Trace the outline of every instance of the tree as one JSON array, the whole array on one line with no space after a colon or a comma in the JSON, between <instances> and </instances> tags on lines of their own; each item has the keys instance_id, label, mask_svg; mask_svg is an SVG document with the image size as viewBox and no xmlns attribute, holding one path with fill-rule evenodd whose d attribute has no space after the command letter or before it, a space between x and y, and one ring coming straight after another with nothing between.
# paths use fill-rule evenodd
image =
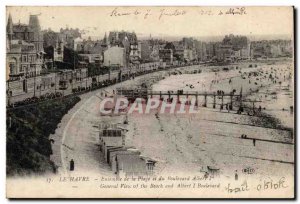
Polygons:
<instances>
[{"instance_id":1,"label":"tree","mask_svg":"<svg viewBox=\"0 0 300 204\"><path fill-rule=\"evenodd\" d=\"M173 43L172 42L168 42L168 44L167 42L164 48L165 49L171 49L173 52L174 53L176 48L175 47Z\"/></svg>"},{"instance_id":2,"label":"tree","mask_svg":"<svg viewBox=\"0 0 300 204\"><path fill-rule=\"evenodd\" d=\"M79 61L79 56L77 52L72 49L70 49L66 47L64 47L63 61L66 63L69 69L73 69L77 67L78 67Z\"/></svg>"},{"instance_id":3,"label":"tree","mask_svg":"<svg viewBox=\"0 0 300 204\"><path fill-rule=\"evenodd\" d=\"M99 74L99 66L98 66L93 63L89 63L88 66L88 76L91 77L96 75Z\"/></svg>"},{"instance_id":4,"label":"tree","mask_svg":"<svg viewBox=\"0 0 300 204\"><path fill-rule=\"evenodd\" d=\"M58 39L58 34L51 30L46 30L48 31L44 31L43 36L43 46L46 47L53 46L53 47L55 46Z\"/></svg>"}]
</instances>

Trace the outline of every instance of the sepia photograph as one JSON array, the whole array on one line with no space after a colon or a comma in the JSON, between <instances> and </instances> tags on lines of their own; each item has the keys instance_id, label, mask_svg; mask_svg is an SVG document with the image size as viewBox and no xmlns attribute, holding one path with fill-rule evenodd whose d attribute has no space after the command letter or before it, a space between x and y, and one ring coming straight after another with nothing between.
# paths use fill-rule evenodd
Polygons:
<instances>
[{"instance_id":1,"label":"sepia photograph","mask_svg":"<svg viewBox=\"0 0 300 204\"><path fill-rule=\"evenodd\" d=\"M295 49L294 22L295 8L290 6L81 6L12 6L6 5L6 50L5 54L6 120L6 195L7 199L34 198L167 199L295 199L296 174L295 117Z\"/></svg>"}]
</instances>

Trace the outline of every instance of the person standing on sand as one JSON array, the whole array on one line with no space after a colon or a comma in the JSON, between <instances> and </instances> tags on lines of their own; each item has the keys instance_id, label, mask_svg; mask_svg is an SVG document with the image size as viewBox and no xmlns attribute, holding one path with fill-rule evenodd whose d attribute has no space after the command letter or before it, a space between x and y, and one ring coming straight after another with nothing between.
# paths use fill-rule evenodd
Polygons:
<instances>
[{"instance_id":1,"label":"person standing on sand","mask_svg":"<svg viewBox=\"0 0 300 204\"><path fill-rule=\"evenodd\" d=\"M253 144L255 147L256 140L257 139L253 139Z\"/></svg>"},{"instance_id":2,"label":"person standing on sand","mask_svg":"<svg viewBox=\"0 0 300 204\"><path fill-rule=\"evenodd\" d=\"M74 171L75 164L73 159L71 159L70 164L70 171Z\"/></svg>"}]
</instances>

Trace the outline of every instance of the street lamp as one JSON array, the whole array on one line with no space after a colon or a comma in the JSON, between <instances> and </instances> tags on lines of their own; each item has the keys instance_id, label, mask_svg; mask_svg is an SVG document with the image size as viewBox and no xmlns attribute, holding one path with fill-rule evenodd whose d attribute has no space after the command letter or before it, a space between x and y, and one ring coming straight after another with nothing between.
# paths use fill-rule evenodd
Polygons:
<instances>
[{"instance_id":1,"label":"street lamp","mask_svg":"<svg viewBox=\"0 0 300 204\"><path fill-rule=\"evenodd\" d=\"M109 68L108 72L109 70L109 82L110 80L110 59L109 61L109 65L108 70Z\"/></svg>"},{"instance_id":2,"label":"street lamp","mask_svg":"<svg viewBox=\"0 0 300 204\"><path fill-rule=\"evenodd\" d=\"M82 71L81 73L82 70L80 68L80 86L82 89Z\"/></svg>"},{"instance_id":3,"label":"street lamp","mask_svg":"<svg viewBox=\"0 0 300 204\"><path fill-rule=\"evenodd\" d=\"M9 84L9 80L7 80L7 102L9 106L10 104L10 97L11 97Z\"/></svg>"},{"instance_id":4,"label":"street lamp","mask_svg":"<svg viewBox=\"0 0 300 204\"><path fill-rule=\"evenodd\" d=\"M36 65L35 67L34 80L34 96L35 98L35 94L36 80Z\"/></svg>"},{"instance_id":5,"label":"street lamp","mask_svg":"<svg viewBox=\"0 0 300 204\"><path fill-rule=\"evenodd\" d=\"M122 68L120 66L120 79L121 93L121 97L122 95L122 71L121 70Z\"/></svg>"},{"instance_id":6,"label":"street lamp","mask_svg":"<svg viewBox=\"0 0 300 204\"><path fill-rule=\"evenodd\" d=\"M55 95L56 93L56 69L54 73L55 74L55 78L54 83Z\"/></svg>"}]
</instances>

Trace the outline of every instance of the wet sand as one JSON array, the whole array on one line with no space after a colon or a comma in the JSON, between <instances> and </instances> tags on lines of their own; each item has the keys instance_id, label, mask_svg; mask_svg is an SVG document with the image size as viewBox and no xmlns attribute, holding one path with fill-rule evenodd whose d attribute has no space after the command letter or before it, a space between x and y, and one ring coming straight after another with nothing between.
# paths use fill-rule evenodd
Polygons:
<instances>
[{"instance_id":1,"label":"wet sand","mask_svg":"<svg viewBox=\"0 0 300 204\"><path fill-rule=\"evenodd\" d=\"M249 167L254 168L258 176L276 175L281 176L283 171L288 175L293 176L294 148L294 144L274 143L279 141L284 142L293 142L289 132L280 129L260 127L261 118L256 116L249 116L245 114L240 115L236 114L236 110L229 113L225 110L221 111L212 108L212 99L208 99L208 108L198 108L198 114L190 115L176 115L160 114L159 117L152 115L136 115L129 117L129 121L130 131L127 136L128 142L142 151L142 153L159 161L157 168L159 172L188 172L195 173L208 166L214 166L220 169L225 176L233 176L235 170L241 171L241 169ZM245 79L241 78L241 74L261 70L265 72L273 67L286 67L286 64L270 65L265 64L252 68L246 67L249 65L240 66L227 72L218 72L216 73L203 70L201 74L185 74L173 75L152 85L155 92L160 90L176 92L179 88L185 91L211 91L224 90L226 93L235 89L239 92L242 86L245 99L249 99L255 97L255 95L250 95L251 90L256 90L261 87L270 87L270 82L258 79L259 83L255 84L254 81L258 77L252 77ZM242 134L246 134L250 138L256 138L256 146L253 145L253 140L240 139ZM210 86L212 79L219 81ZM265 103L255 104L265 107ZM289 107L289 103L285 103L285 108ZM266 111L270 110L270 106L266 106ZM203 103L203 96L200 102Z\"/></svg>"}]
</instances>

